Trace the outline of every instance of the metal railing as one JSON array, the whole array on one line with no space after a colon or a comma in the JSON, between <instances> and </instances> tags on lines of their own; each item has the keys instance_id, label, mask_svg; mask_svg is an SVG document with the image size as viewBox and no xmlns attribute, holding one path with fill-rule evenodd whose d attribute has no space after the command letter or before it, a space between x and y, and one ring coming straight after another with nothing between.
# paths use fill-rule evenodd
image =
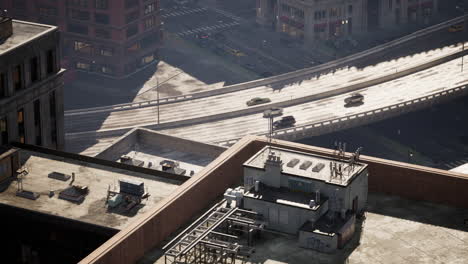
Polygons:
<instances>
[{"instance_id":1,"label":"metal railing","mask_svg":"<svg viewBox=\"0 0 468 264\"><path fill-rule=\"evenodd\" d=\"M468 92L468 85L463 85L457 87L425 96L403 102L367 111L343 117L336 118L317 122L311 122L295 127L278 130L272 133L272 136L276 138L286 136L291 134L304 133L307 131L317 129L342 122L353 120L358 120L364 117L374 116L377 114L382 114L387 113L391 111L397 111L407 107L411 105L420 104L436 100L438 98L454 94L455 93ZM213 143L224 146L228 146L233 144L241 138L234 138L234 139L212 142ZM268 136L268 133L262 133L258 136Z\"/></svg>"}]
</instances>

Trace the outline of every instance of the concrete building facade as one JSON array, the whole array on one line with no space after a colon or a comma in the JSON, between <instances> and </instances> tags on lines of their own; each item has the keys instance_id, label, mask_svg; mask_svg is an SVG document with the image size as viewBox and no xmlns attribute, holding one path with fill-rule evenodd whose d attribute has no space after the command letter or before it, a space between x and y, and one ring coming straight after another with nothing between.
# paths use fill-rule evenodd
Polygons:
<instances>
[{"instance_id":1,"label":"concrete building facade","mask_svg":"<svg viewBox=\"0 0 468 264\"><path fill-rule=\"evenodd\" d=\"M381 0L377 1L368 1L367 7L368 15L368 21L369 29L386 29L393 28L407 24L428 24L438 12L438 0Z\"/></svg>"},{"instance_id":2,"label":"concrete building facade","mask_svg":"<svg viewBox=\"0 0 468 264\"><path fill-rule=\"evenodd\" d=\"M303 39L307 43L320 40L326 40L334 38L343 37L365 31L367 27L365 9L365 0L349 0L345 1L339 0L315 0L311 1L283 0L276 1L270 0L257 0L257 22L260 24L274 27L277 31L282 32L299 39Z\"/></svg>"},{"instance_id":3,"label":"concrete building facade","mask_svg":"<svg viewBox=\"0 0 468 264\"><path fill-rule=\"evenodd\" d=\"M0 18L2 28L12 28L12 35L7 37L0 42L0 101L0 123L1 145L7 144L14 141L42 146L55 149L64 149L64 121L63 88L62 76L64 71L60 66L60 37L57 27L14 20L10 18Z\"/></svg>"},{"instance_id":4,"label":"concrete building facade","mask_svg":"<svg viewBox=\"0 0 468 264\"><path fill-rule=\"evenodd\" d=\"M67 69L90 73L118 79L131 75L156 62L159 56L158 51L162 41L162 29L159 9L160 5L159 0L72 0L64 1L38 0L6 0L2 7L8 10L9 14L15 18L55 25L62 31L63 53L63 64Z\"/></svg>"},{"instance_id":5,"label":"concrete building facade","mask_svg":"<svg viewBox=\"0 0 468 264\"><path fill-rule=\"evenodd\" d=\"M280 32L285 33L295 38L303 40L307 43L311 43L315 41L332 39L345 37L375 29L385 29L399 26L410 23L426 24L429 23L438 10L438 0L309 0L305 1L293 0L257 0L257 23L266 26L270 26Z\"/></svg>"}]
</instances>

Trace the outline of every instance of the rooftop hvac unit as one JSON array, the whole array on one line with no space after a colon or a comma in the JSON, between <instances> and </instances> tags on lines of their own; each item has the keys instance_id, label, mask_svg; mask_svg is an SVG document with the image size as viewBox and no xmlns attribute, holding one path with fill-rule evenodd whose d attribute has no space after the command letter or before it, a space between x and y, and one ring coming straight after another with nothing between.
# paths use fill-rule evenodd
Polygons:
<instances>
[{"instance_id":1,"label":"rooftop hvac unit","mask_svg":"<svg viewBox=\"0 0 468 264\"><path fill-rule=\"evenodd\" d=\"M125 193L137 196L142 196L145 192L144 187L144 183L140 181L133 180L127 179L120 179L119 181L120 191L121 193Z\"/></svg>"},{"instance_id":2,"label":"rooftop hvac unit","mask_svg":"<svg viewBox=\"0 0 468 264\"><path fill-rule=\"evenodd\" d=\"M300 165L300 169L303 170L307 170L312 164L312 162L310 161L305 161Z\"/></svg>"},{"instance_id":3,"label":"rooftop hvac unit","mask_svg":"<svg viewBox=\"0 0 468 264\"><path fill-rule=\"evenodd\" d=\"M325 164L323 163L319 163L311 170L314 172L320 172L325 166Z\"/></svg>"},{"instance_id":4,"label":"rooftop hvac unit","mask_svg":"<svg viewBox=\"0 0 468 264\"><path fill-rule=\"evenodd\" d=\"M287 163L287 167L293 168L295 166L299 163L299 159L295 158L291 160Z\"/></svg>"}]
</instances>

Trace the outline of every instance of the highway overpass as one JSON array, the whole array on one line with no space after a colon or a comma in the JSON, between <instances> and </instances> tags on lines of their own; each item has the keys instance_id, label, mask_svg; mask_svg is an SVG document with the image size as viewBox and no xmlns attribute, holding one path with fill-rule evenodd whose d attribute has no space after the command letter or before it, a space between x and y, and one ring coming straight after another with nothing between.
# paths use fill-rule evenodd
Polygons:
<instances>
[{"instance_id":1,"label":"highway overpass","mask_svg":"<svg viewBox=\"0 0 468 264\"><path fill-rule=\"evenodd\" d=\"M460 65L461 46L454 45L381 63L361 69L355 67L338 69L324 74L323 67L336 67L340 62L292 73L285 76L279 76L198 94L166 99L159 106L161 124L157 124L157 105L153 102L149 102L71 111L66 113L67 146L69 150L92 155L130 129L137 126L155 129L175 135L206 142L216 142L222 144L231 144L236 139L246 134L265 134L267 129L267 121L261 118L263 110L273 105L285 108L285 115L293 114L297 121L295 128L276 131L274 136L292 139L320 134L389 117L437 102L444 98L464 94L467 80L460 71ZM365 96L365 104L352 108L344 108L343 100L351 91L360 90ZM248 108L244 102L255 96L270 97L272 104ZM442 93L436 97L432 95Z\"/></svg>"}]
</instances>

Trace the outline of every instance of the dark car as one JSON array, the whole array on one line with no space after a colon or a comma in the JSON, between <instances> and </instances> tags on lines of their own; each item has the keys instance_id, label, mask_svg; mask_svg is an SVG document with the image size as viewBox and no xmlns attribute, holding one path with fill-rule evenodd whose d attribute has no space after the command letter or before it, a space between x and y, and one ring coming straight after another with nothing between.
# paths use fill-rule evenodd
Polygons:
<instances>
[{"instance_id":1,"label":"dark car","mask_svg":"<svg viewBox=\"0 0 468 264\"><path fill-rule=\"evenodd\" d=\"M255 97L250 100L246 102L247 106L251 106L261 104L268 103L272 101L268 98Z\"/></svg>"},{"instance_id":2,"label":"dark car","mask_svg":"<svg viewBox=\"0 0 468 264\"><path fill-rule=\"evenodd\" d=\"M344 99L345 104L349 105L350 104L355 104L362 103L364 98L365 97L361 94L359 93L355 93L350 96Z\"/></svg>"},{"instance_id":3,"label":"dark car","mask_svg":"<svg viewBox=\"0 0 468 264\"><path fill-rule=\"evenodd\" d=\"M274 122L273 125L274 128L276 129L293 126L296 122L295 118L292 116L283 116L285 117L281 117L283 118L279 120Z\"/></svg>"}]
</instances>

